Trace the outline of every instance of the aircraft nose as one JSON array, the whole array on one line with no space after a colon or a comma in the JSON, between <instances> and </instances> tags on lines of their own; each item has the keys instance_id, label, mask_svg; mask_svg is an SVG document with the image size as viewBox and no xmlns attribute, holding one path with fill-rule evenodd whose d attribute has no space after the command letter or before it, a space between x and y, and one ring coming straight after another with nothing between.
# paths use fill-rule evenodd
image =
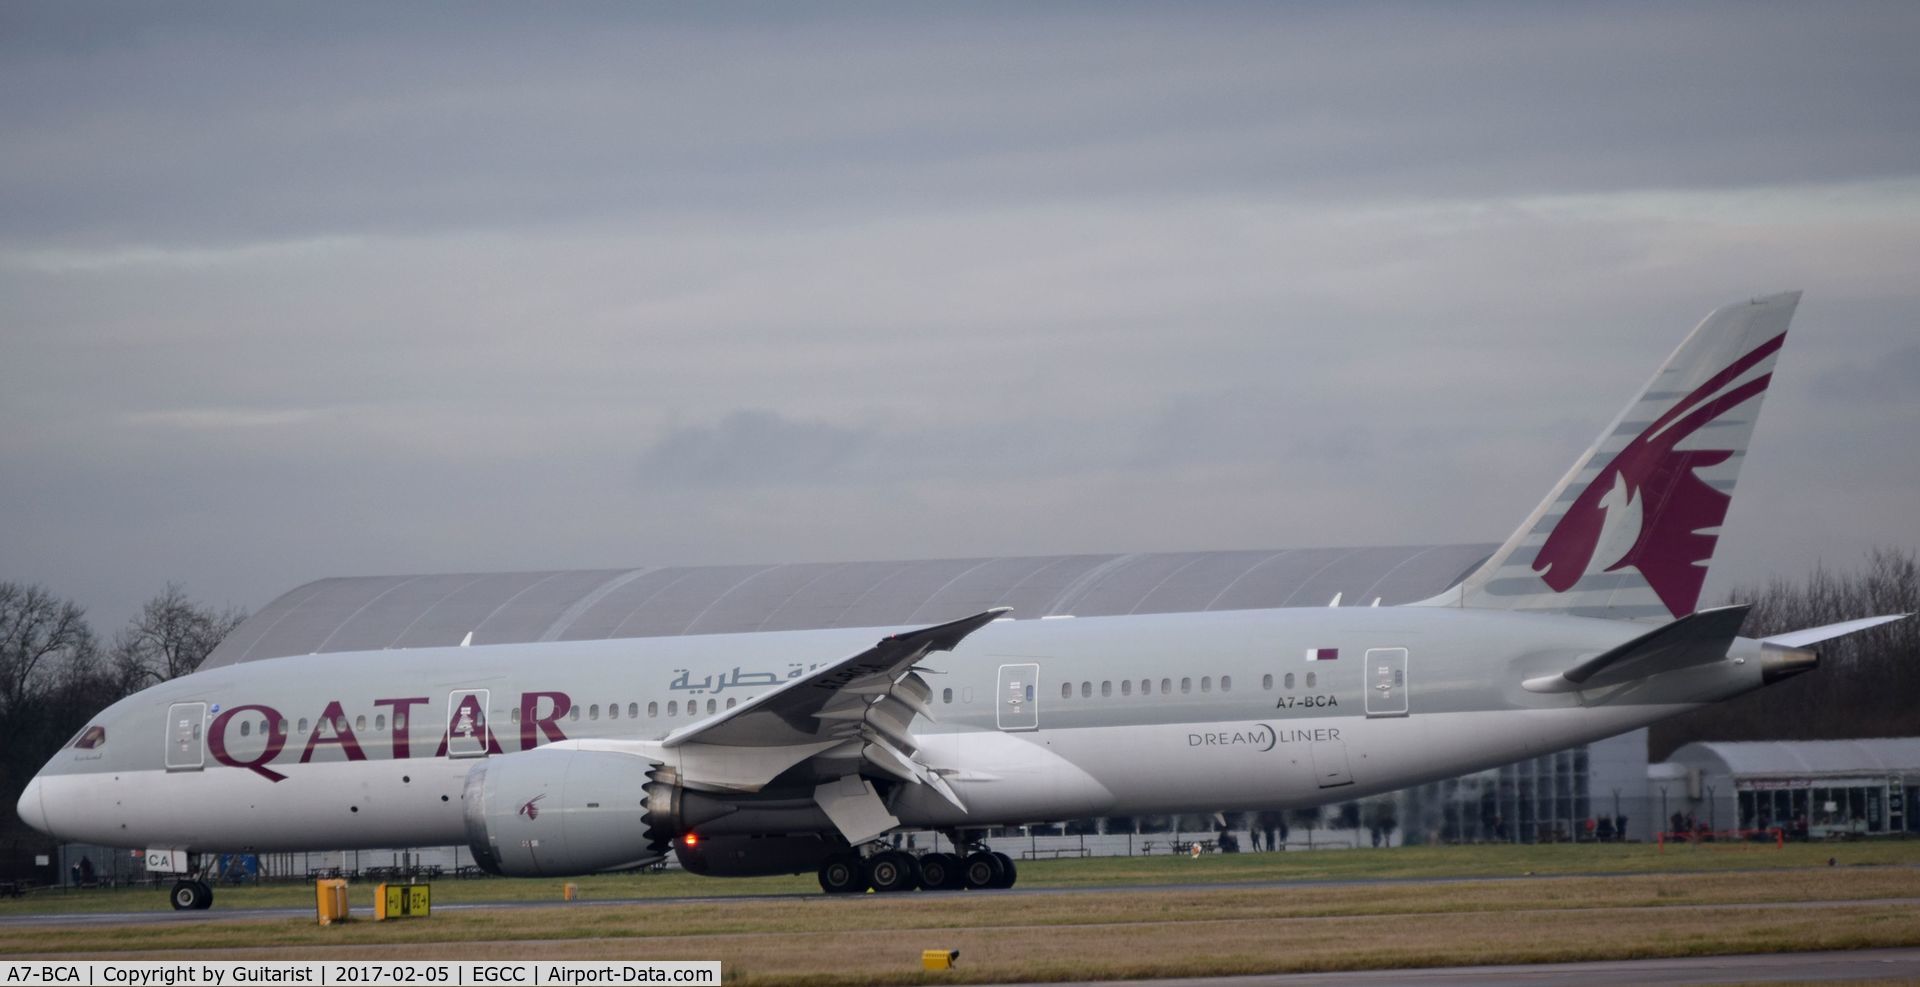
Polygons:
<instances>
[{"instance_id":1,"label":"aircraft nose","mask_svg":"<svg viewBox=\"0 0 1920 987\"><path fill-rule=\"evenodd\" d=\"M27 785L16 806L20 819L36 830L47 835L52 835L42 799L42 781L36 776Z\"/></svg>"}]
</instances>

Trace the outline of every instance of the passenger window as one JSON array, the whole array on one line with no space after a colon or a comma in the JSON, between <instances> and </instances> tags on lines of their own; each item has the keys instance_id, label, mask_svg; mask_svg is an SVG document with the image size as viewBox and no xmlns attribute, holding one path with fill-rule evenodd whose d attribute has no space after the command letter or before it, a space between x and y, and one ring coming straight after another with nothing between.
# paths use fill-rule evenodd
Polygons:
<instances>
[{"instance_id":1,"label":"passenger window","mask_svg":"<svg viewBox=\"0 0 1920 987\"><path fill-rule=\"evenodd\" d=\"M1092 693L1091 683L1087 681L1083 681L1081 684L1081 694L1083 698L1090 698Z\"/></svg>"},{"instance_id":2,"label":"passenger window","mask_svg":"<svg viewBox=\"0 0 1920 987\"><path fill-rule=\"evenodd\" d=\"M1306 673L1305 682L1307 688L1312 688L1316 687L1317 674L1313 672Z\"/></svg>"},{"instance_id":3,"label":"passenger window","mask_svg":"<svg viewBox=\"0 0 1920 987\"><path fill-rule=\"evenodd\" d=\"M730 709L735 708L737 700L730 696L725 703L725 708Z\"/></svg>"},{"instance_id":4,"label":"passenger window","mask_svg":"<svg viewBox=\"0 0 1920 987\"><path fill-rule=\"evenodd\" d=\"M241 720L239 732L242 737L250 736L250 721Z\"/></svg>"},{"instance_id":5,"label":"passenger window","mask_svg":"<svg viewBox=\"0 0 1920 987\"><path fill-rule=\"evenodd\" d=\"M647 708L647 714L650 719L657 718L659 714L657 701L650 701Z\"/></svg>"},{"instance_id":6,"label":"passenger window","mask_svg":"<svg viewBox=\"0 0 1920 987\"><path fill-rule=\"evenodd\" d=\"M1231 691L1232 681L1230 676L1223 675L1220 682L1220 688L1223 693Z\"/></svg>"},{"instance_id":7,"label":"passenger window","mask_svg":"<svg viewBox=\"0 0 1920 987\"><path fill-rule=\"evenodd\" d=\"M356 727L355 727L356 731L365 731L366 727L366 718L363 713L355 718Z\"/></svg>"},{"instance_id":8,"label":"passenger window","mask_svg":"<svg viewBox=\"0 0 1920 987\"><path fill-rule=\"evenodd\" d=\"M304 734L309 731L309 721L305 718L301 718L298 722L298 732Z\"/></svg>"},{"instance_id":9,"label":"passenger window","mask_svg":"<svg viewBox=\"0 0 1920 987\"><path fill-rule=\"evenodd\" d=\"M670 716L677 716L679 711L677 701L670 701L667 705L667 714Z\"/></svg>"},{"instance_id":10,"label":"passenger window","mask_svg":"<svg viewBox=\"0 0 1920 987\"><path fill-rule=\"evenodd\" d=\"M715 699L708 699L706 702L706 712L710 714L717 712L717 704Z\"/></svg>"},{"instance_id":11,"label":"passenger window","mask_svg":"<svg viewBox=\"0 0 1920 987\"><path fill-rule=\"evenodd\" d=\"M1286 673L1284 677L1284 688L1290 690L1294 688L1295 684L1295 677L1294 673Z\"/></svg>"},{"instance_id":12,"label":"passenger window","mask_svg":"<svg viewBox=\"0 0 1920 987\"><path fill-rule=\"evenodd\" d=\"M589 709L588 720L597 721L600 717L600 708L599 704L591 704Z\"/></svg>"},{"instance_id":13,"label":"passenger window","mask_svg":"<svg viewBox=\"0 0 1920 987\"><path fill-rule=\"evenodd\" d=\"M638 718L639 715L637 702L630 702L627 707L627 715L630 719L634 718Z\"/></svg>"},{"instance_id":14,"label":"passenger window","mask_svg":"<svg viewBox=\"0 0 1920 987\"><path fill-rule=\"evenodd\" d=\"M375 719L375 729L378 731L384 731L386 728L386 719L385 714L378 714Z\"/></svg>"},{"instance_id":15,"label":"passenger window","mask_svg":"<svg viewBox=\"0 0 1920 987\"><path fill-rule=\"evenodd\" d=\"M1171 694L1172 690L1171 682L1171 678L1163 678L1160 682L1160 692L1164 695Z\"/></svg>"},{"instance_id":16,"label":"passenger window","mask_svg":"<svg viewBox=\"0 0 1920 987\"><path fill-rule=\"evenodd\" d=\"M1180 683L1180 687L1182 694L1190 694L1192 686L1191 678L1183 677Z\"/></svg>"},{"instance_id":17,"label":"passenger window","mask_svg":"<svg viewBox=\"0 0 1920 987\"><path fill-rule=\"evenodd\" d=\"M1101 684L1101 694L1104 699L1112 696L1112 682L1109 680L1104 680Z\"/></svg>"},{"instance_id":18,"label":"passenger window","mask_svg":"<svg viewBox=\"0 0 1920 987\"><path fill-rule=\"evenodd\" d=\"M1152 695L1153 691L1151 679L1143 679L1141 685L1141 691L1142 695Z\"/></svg>"},{"instance_id":19,"label":"passenger window","mask_svg":"<svg viewBox=\"0 0 1920 987\"><path fill-rule=\"evenodd\" d=\"M394 720L394 726L396 730L405 730L407 727L407 716L403 713L396 713ZM515 710L515 719L517 722L517 710Z\"/></svg>"},{"instance_id":20,"label":"passenger window","mask_svg":"<svg viewBox=\"0 0 1920 987\"><path fill-rule=\"evenodd\" d=\"M1263 675L1262 686L1263 690L1271 691L1273 687L1273 676L1270 674Z\"/></svg>"},{"instance_id":21,"label":"passenger window","mask_svg":"<svg viewBox=\"0 0 1920 987\"><path fill-rule=\"evenodd\" d=\"M1212 681L1210 676L1203 676L1201 680L1201 691L1204 693L1211 692Z\"/></svg>"},{"instance_id":22,"label":"passenger window","mask_svg":"<svg viewBox=\"0 0 1920 987\"><path fill-rule=\"evenodd\" d=\"M290 725L286 719L279 719L278 724L280 733L284 735L289 732Z\"/></svg>"},{"instance_id":23,"label":"passenger window","mask_svg":"<svg viewBox=\"0 0 1920 987\"><path fill-rule=\"evenodd\" d=\"M953 701L953 690L949 687L942 690L942 700L943 704L951 704Z\"/></svg>"},{"instance_id":24,"label":"passenger window","mask_svg":"<svg viewBox=\"0 0 1920 987\"><path fill-rule=\"evenodd\" d=\"M620 715L620 707L618 703L610 703L608 706L608 718L611 720L617 720Z\"/></svg>"},{"instance_id":25,"label":"passenger window","mask_svg":"<svg viewBox=\"0 0 1920 987\"><path fill-rule=\"evenodd\" d=\"M1130 696L1132 693L1132 684L1131 680L1121 680L1121 692L1123 696Z\"/></svg>"},{"instance_id":26,"label":"passenger window","mask_svg":"<svg viewBox=\"0 0 1920 987\"><path fill-rule=\"evenodd\" d=\"M569 717L571 721L578 722L581 718L581 707L574 705L570 710Z\"/></svg>"},{"instance_id":27,"label":"passenger window","mask_svg":"<svg viewBox=\"0 0 1920 987\"><path fill-rule=\"evenodd\" d=\"M1071 698L1072 690L1072 685L1068 682L1063 682L1062 684L1061 695L1063 699L1067 699Z\"/></svg>"}]
</instances>

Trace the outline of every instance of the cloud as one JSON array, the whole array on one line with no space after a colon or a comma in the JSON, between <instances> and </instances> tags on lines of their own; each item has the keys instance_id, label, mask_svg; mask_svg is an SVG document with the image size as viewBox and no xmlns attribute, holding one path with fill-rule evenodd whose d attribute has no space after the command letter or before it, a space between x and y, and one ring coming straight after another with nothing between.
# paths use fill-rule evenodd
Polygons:
<instances>
[{"instance_id":1,"label":"cloud","mask_svg":"<svg viewBox=\"0 0 1920 987\"><path fill-rule=\"evenodd\" d=\"M875 446L873 433L816 422L798 422L761 409L736 412L711 425L678 426L668 431L641 455L640 472L646 482L667 485L710 486L820 482L844 475L855 460L863 458Z\"/></svg>"},{"instance_id":2,"label":"cloud","mask_svg":"<svg viewBox=\"0 0 1920 987\"><path fill-rule=\"evenodd\" d=\"M1920 401L1920 345L1908 345L1878 355L1865 363L1827 370L1809 382L1809 391L1822 398L1856 406L1893 407L1908 409Z\"/></svg>"},{"instance_id":3,"label":"cloud","mask_svg":"<svg viewBox=\"0 0 1920 987\"><path fill-rule=\"evenodd\" d=\"M822 9L752 19L618 8L532 18L504 9L466 11L459 19L365 4L325 18L215 7L219 15L146 17L83 4L71 14L34 7L0 50L0 86L27 95L0 110L12 138L0 151L0 237L96 243L206 243L339 235L416 235L609 225L897 215L944 203L1066 202L1178 194L1182 191L1345 200L1703 188L1861 180L1908 174L1920 140L1913 71L1903 46L1920 16L1899 5L1838 10L1658 8L1633 16L1603 10L1478 6L1337 12L1250 7L1191 18L1148 7L1070 6L1038 12L1009 8L891 13Z\"/></svg>"},{"instance_id":4,"label":"cloud","mask_svg":"<svg viewBox=\"0 0 1920 987\"><path fill-rule=\"evenodd\" d=\"M1061 6L923 8L471 8L458 17L411 5L126 7L62 3L0 9L0 115L0 536L0 577L48 582L112 619L173 578L245 607L324 574L1479 540L1504 536L1681 335L1713 305L1787 287L1808 290L1724 542L1746 580L1882 542L1918 545L1910 467L1913 328L1920 305L1920 103L1909 6L1566 8L1469 4L1427 8Z\"/></svg>"},{"instance_id":5,"label":"cloud","mask_svg":"<svg viewBox=\"0 0 1920 987\"><path fill-rule=\"evenodd\" d=\"M127 424L137 427L200 430L267 428L308 423L321 416L322 412L312 409L185 408L140 412L125 416Z\"/></svg>"}]
</instances>

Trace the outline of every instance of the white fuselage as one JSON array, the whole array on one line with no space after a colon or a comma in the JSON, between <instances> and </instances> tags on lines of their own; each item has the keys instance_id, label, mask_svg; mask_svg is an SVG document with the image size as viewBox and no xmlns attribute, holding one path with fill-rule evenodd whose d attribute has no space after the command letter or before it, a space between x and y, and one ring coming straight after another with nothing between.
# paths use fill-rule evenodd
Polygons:
<instances>
[{"instance_id":1,"label":"white fuselage","mask_svg":"<svg viewBox=\"0 0 1920 987\"><path fill-rule=\"evenodd\" d=\"M932 719L914 722L920 760L942 772L966 807L965 813L921 786L900 786L888 806L903 825L957 828L1121 814L1280 808L1339 801L1514 760L1609 735L1760 685L1758 666L1734 658L1596 692L1544 695L1520 689L1523 679L1554 673L1646 631L1645 625L1577 618L1438 608L1349 608L993 622L952 652L925 658ZM20 801L23 818L57 837L111 845L231 852L460 844L468 838L461 801L470 771L484 759L556 743L590 746L659 740L818 666L867 647L890 630L871 628L314 655L241 664L190 675L125 699L95 719L105 738L87 749L70 745L51 760ZM712 832L751 831L754 815L714 821Z\"/></svg>"}]
</instances>

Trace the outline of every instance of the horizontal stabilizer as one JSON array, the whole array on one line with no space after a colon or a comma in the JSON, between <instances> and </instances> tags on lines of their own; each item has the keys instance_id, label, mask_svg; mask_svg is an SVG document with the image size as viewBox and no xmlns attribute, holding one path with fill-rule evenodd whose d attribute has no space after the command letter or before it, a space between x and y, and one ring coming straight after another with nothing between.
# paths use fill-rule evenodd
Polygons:
<instances>
[{"instance_id":1,"label":"horizontal stabilizer","mask_svg":"<svg viewBox=\"0 0 1920 987\"><path fill-rule=\"evenodd\" d=\"M1736 637L1751 606L1745 604L1700 611L1657 628L1559 674L1527 679L1522 686L1532 692L1557 693L1615 685L1660 673L1721 661Z\"/></svg>"},{"instance_id":2,"label":"horizontal stabilizer","mask_svg":"<svg viewBox=\"0 0 1920 987\"><path fill-rule=\"evenodd\" d=\"M1802 647L1857 632L1912 616L1912 614L1894 614L1859 619L1775 635L1762 639L1765 644L1791 648Z\"/></svg>"}]
</instances>

